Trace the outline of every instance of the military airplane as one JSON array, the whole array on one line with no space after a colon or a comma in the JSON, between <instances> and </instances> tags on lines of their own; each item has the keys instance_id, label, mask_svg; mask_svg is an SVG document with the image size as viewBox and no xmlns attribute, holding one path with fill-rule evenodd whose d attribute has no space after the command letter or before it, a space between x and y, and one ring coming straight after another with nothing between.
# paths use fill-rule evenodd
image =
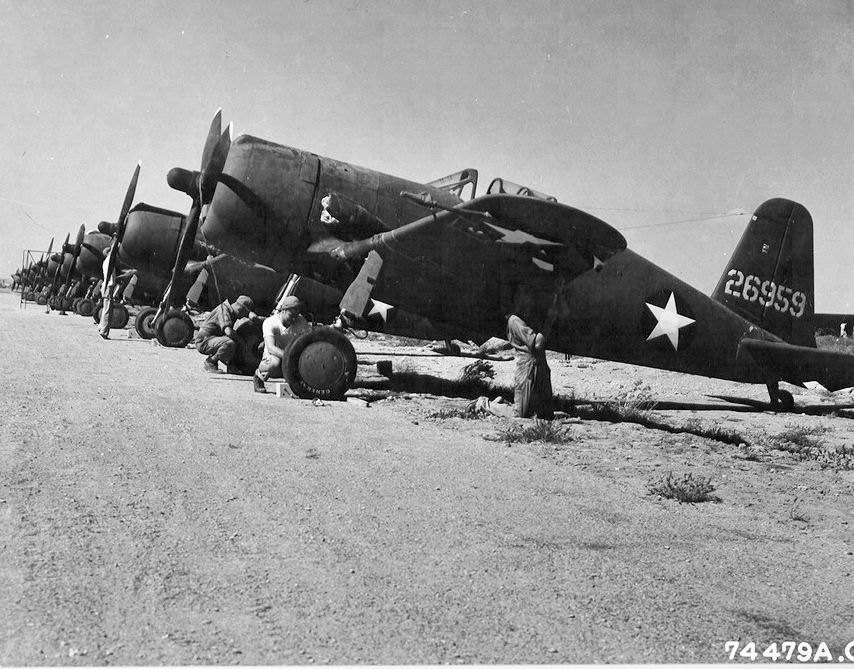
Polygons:
<instances>
[{"instance_id":1,"label":"military airplane","mask_svg":"<svg viewBox=\"0 0 854 669\"><path fill-rule=\"evenodd\" d=\"M176 273L183 268L203 210L202 232L208 241L224 251L302 277L292 284L312 306L339 297L337 323L423 338L444 335L481 341L504 333L505 317L524 304L534 325L548 333L551 350L742 382L766 384L773 408L792 409L793 395L779 388L780 381L798 384L815 380L831 391L854 385L854 356L815 348L812 219L804 206L783 198L768 200L757 209L711 298L627 248L623 235L604 221L545 195L501 179L492 180L484 195L476 196L477 171L469 169L431 183L415 182L246 135L232 139L220 130L219 112L206 138L201 172L171 169L167 183L191 196L192 205L159 317L169 320L174 312ZM319 328L293 347L282 371L297 394L327 396L343 395L356 370L350 342L329 328ZM395 318L404 311L427 320L433 329L427 335L416 320Z\"/></svg>"},{"instance_id":2,"label":"military airplane","mask_svg":"<svg viewBox=\"0 0 854 669\"><path fill-rule=\"evenodd\" d=\"M178 244L187 218L177 212L139 202L129 209L121 225L104 221L99 224L99 230L113 238L115 253L115 270L136 277L132 300L145 304L156 303L169 284ZM243 293L252 297L259 309L271 310L273 297L288 277L270 268L236 258L219 252L197 234L189 251L189 257L182 273L182 285L189 287L186 297L186 307L207 311L226 299L234 299ZM184 347L192 336L194 326L187 309L182 309L180 317L184 326L181 340L165 339L162 331L158 333L152 324L157 307L145 306L136 316L136 329L142 338L157 337L164 346Z\"/></svg>"}]
</instances>

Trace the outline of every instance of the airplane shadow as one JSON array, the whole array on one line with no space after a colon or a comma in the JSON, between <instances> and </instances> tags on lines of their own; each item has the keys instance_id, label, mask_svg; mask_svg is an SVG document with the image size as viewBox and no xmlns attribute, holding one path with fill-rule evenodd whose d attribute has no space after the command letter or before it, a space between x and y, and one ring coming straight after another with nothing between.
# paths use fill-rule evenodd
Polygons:
<instances>
[{"instance_id":1,"label":"airplane shadow","mask_svg":"<svg viewBox=\"0 0 854 669\"><path fill-rule=\"evenodd\" d=\"M376 357L433 357L456 357L478 359L482 359L497 362L507 362L515 360L512 356L504 356L463 352L452 354L437 352L409 353L402 352L357 352L357 358L360 359L365 356ZM363 364L374 364L371 362L367 362Z\"/></svg>"},{"instance_id":2,"label":"airplane shadow","mask_svg":"<svg viewBox=\"0 0 854 669\"><path fill-rule=\"evenodd\" d=\"M394 373L389 377L357 378L353 390L361 389L377 396L391 392L404 392L433 395L452 398L475 399L481 396L487 396L492 399L499 395L509 402L513 403L513 388L497 385L485 379L451 380L427 374L406 373ZM749 413L771 412L769 403L749 398L720 395L710 395L706 397L718 401L657 401L652 409L664 411L719 411ZM796 404L794 413L819 416L832 414L854 420L854 402L839 404ZM588 399L555 395L554 400L555 409L569 413L582 406L602 407L610 404L615 400L601 399Z\"/></svg>"},{"instance_id":3,"label":"airplane shadow","mask_svg":"<svg viewBox=\"0 0 854 669\"><path fill-rule=\"evenodd\" d=\"M835 414L847 418L854 418L854 403L826 404L822 403L800 404L796 402L793 412L817 416ZM722 395L709 396L737 405L732 407L725 407L729 410L753 412L771 411L768 403L753 399ZM720 404L716 408L721 409Z\"/></svg>"}]
</instances>

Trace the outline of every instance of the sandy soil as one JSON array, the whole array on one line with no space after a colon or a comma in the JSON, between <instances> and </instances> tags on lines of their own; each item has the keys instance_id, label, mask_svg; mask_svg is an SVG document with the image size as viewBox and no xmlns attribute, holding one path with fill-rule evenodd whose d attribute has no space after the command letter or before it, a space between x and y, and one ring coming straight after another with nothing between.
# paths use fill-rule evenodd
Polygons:
<instances>
[{"instance_id":1,"label":"sandy soil","mask_svg":"<svg viewBox=\"0 0 854 669\"><path fill-rule=\"evenodd\" d=\"M726 662L725 642L828 644L835 661L854 636L852 572L854 568L854 472L836 469L845 458L804 459L779 448L800 428L825 454L850 445L851 395L800 394L804 414L779 415L709 396L766 400L764 389L586 359L551 360L556 392L602 403L638 394L683 405L646 414L666 429L592 419L591 413L559 418L571 439L557 445L508 441L507 433L519 420L456 417L466 400L403 392L382 401L315 404L253 393L249 378L207 375L196 351L165 349L119 330L109 342L101 340L91 319L49 313L4 291L0 293L0 371L3 381L0 441L0 665ZM391 359L395 369L455 378L472 359L436 356L423 348L374 339L354 342L361 358L360 380L377 379L371 363ZM710 477L720 501L684 505L648 492L668 472ZM510 383L513 362L495 362L496 382ZM739 438L741 445L699 435L713 430Z\"/></svg>"}]
</instances>

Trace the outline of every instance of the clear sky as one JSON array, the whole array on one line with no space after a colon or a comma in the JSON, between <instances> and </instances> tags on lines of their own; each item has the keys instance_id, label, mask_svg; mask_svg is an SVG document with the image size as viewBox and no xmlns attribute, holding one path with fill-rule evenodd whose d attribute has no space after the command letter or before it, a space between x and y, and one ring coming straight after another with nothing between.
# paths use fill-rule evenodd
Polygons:
<instances>
[{"instance_id":1,"label":"clear sky","mask_svg":"<svg viewBox=\"0 0 854 669\"><path fill-rule=\"evenodd\" d=\"M185 212L190 199L166 186L165 173L174 166L198 169L205 132L218 106L237 131L425 182L468 166L479 169L482 190L495 175L530 186L597 215L624 232L630 247L707 293L712 290L755 207L770 197L789 197L808 207L815 222L816 308L821 311L854 311L854 283L846 275L854 263L854 73L854 4L849 0L561 0L551 1L181 0L0 0L4 26L0 49L3 132L0 141L0 273L6 278L20 265L23 248L44 249L50 240L116 217L136 161L143 163L136 200Z\"/></svg>"}]
</instances>

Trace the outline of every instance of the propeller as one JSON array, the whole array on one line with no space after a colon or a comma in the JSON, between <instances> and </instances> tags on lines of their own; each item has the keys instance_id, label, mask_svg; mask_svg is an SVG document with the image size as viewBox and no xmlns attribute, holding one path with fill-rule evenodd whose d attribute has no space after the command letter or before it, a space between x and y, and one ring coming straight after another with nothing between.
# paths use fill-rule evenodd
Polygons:
<instances>
[{"instance_id":1,"label":"propeller","mask_svg":"<svg viewBox=\"0 0 854 669\"><path fill-rule=\"evenodd\" d=\"M113 239L109 248L109 261L104 275L105 289L115 271L118 254L118 247L122 240L126 227L126 219L133 201L141 167L141 161L137 164L127 190L120 214L113 231ZM99 224L99 230L102 228Z\"/></svg>"},{"instance_id":2,"label":"propeller","mask_svg":"<svg viewBox=\"0 0 854 669\"><path fill-rule=\"evenodd\" d=\"M95 256L98 262L102 264L105 257L104 251L98 248L92 244L85 242L82 244L82 248L84 248L88 251L94 256Z\"/></svg>"},{"instance_id":3,"label":"propeller","mask_svg":"<svg viewBox=\"0 0 854 669\"><path fill-rule=\"evenodd\" d=\"M59 257L50 290L51 295L55 294L59 285L60 277L64 259L64 254L66 253L68 245L69 245L70 233L68 233L61 247L61 249L58 255Z\"/></svg>"},{"instance_id":4,"label":"propeller","mask_svg":"<svg viewBox=\"0 0 854 669\"><path fill-rule=\"evenodd\" d=\"M82 246L83 240L85 233L85 225L81 223L72 252L72 258L70 266L63 285L62 292L64 297L71 283L72 278Z\"/></svg>"},{"instance_id":5,"label":"propeller","mask_svg":"<svg viewBox=\"0 0 854 669\"><path fill-rule=\"evenodd\" d=\"M171 305L178 281L185 269L197 232L202 206L211 203L217 183L223 176L222 172L231 144L231 125L222 132L221 123L222 110L218 109L211 123L206 139L202 155L200 171L195 172L180 168L172 168L167 175L167 182L171 188L185 193L192 198L192 205L184 226L174 264L171 278L153 320L160 318Z\"/></svg>"}]
</instances>

